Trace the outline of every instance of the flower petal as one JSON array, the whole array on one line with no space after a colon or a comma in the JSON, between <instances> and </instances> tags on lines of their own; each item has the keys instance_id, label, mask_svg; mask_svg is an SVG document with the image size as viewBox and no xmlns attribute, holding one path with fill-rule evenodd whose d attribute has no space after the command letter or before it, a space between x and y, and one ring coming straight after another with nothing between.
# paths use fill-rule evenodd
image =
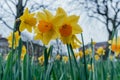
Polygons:
<instances>
[{"instance_id":1,"label":"flower petal","mask_svg":"<svg viewBox=\"0 0 120 80\"><path fill-rule=\"evenodd\" d=\"M53 17L53 15L51 14L52 13L47 10L44 10L45 13L48 20L48 21L52 21L51 20Z\"/></svg>"},{"instance_id":2,"label":"flower petal","mask_svg":"<svg viewBox=\"0 0 120 80\"><path fill-rule=\"evenodd\" d=\"M40 20L45 20L46 22L47 19L45 14L41 12L38 12L37 14L37 18L38 22Z\"/></svg>"},{"instance_id":3,"label":"flower petal","mask_svg":"<svg viewBox=\"0 0 120 80\"><path fill-rule=\"evenodd\" d=\"M52 30L46 33L43 33L43 42L46 46L50 41L50 40L58 38L57 37L57 33L54 31Z\"/></svg>"},{"instance_id":4,"label":"flower petal","mask_svg":"<svg viewBox=\"0 0 120 80\"><path fill-rule=\"evenodd\" d=\"M20 26L19 30L20 28L20 32L24 30L25 29L25 25L24 22L21 22Z\"/></svg>"},{"instance_id":5,"label":"flower petal","mask_svg":"<svg viewBox=\"0 0 120 80\"><path fill-rule=\"evenodd\" d=\"M30 32L32 32L32 26L29 26L27 23L26 25L26 29Z\"/></svg>"},{"instance_id":6,"label":"flower petal","mask_svg":"<svg viewBox=\"0 0 120 80\"><path fill-rule=\"evenodd\" d=\"M73 34L78 34L83 32L82 28L79 26L81 25L75 24L70 25L72 26L72 34L75 35Z\"/></svg>"},{"instance_id":7,"label":"flower petal","mask_svg":"<svg viewBox=\"0 0 120 80\"><path fill-rule=\"evenodd\" d=\"M67 22L70 23L78 23L79 17L80 16L72 15L67 17Z\"/></svg>"},{"instance_id":8,"label":"flower petal","mask_svg":"<svg viewBox=\"0 0 120 80\"><path fill-rule=\"evenodd\" d=\"M60 14L61 15L56 15L52 21L53 24L59 27L60 26L63 24L64 20L64 15Z\"/></svg>"},{"instance_id":9,"label":"flower petal","mask_svg":"<svg viewBox=\"0 0 120 80\"><path fill-rule=\"evenodd\" d=\"M42 34L38 33L34 36L35 41L36 40L42 40Z\"/></svg>"},{"instance_id":10,"label":"flower petal","mask_svg":"<svg viewBox=\"0 0 120 80\"><path fill-rule=\"evenodd\" d=\"M60 37L61 41L62 39L63 44L70 44L71 43L72 35L71 35L67 37Z\"/></svg>"},{"instance_id":11,"label":"flower petal","mask_svg":"<svg viewBox=\"0 0 120 80\"><path fill-rule=\"evenodd\" d=\"M59 15L57 14L62 14L66 16L67 16L66 12L61 8L60 7L57 9L57 13L55 14Z\"/></svg>"}]
</instances>

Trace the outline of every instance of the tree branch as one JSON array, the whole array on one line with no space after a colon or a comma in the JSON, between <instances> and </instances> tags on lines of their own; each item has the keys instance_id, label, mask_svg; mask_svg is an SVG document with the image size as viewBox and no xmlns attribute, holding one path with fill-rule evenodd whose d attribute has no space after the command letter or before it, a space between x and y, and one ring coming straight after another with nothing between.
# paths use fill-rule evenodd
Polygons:
<instances>
[{"instance_id":1,"label":"tree branch","mask_svg":"<svg viewBox=\"0 0 120 80\"><path fill-rule=\"evenodd\" d=\"M27 4L28 0L26 0L24 6L23 4L24 9Z\"/></svg>"},{"instance_id":2,"label":"tree branch","mask_svg":"<svg viewBox=\"0 0 120 80\"><path fill-rule=\"evenodd\" d=\"M14 1L10 0L9 1L14 5L16 5L16 3Z\"/></svg>"},{"instance_id":3,"label":"tree branch","mask_svg":"<svg viewBox=\"0 0 120 80\"><path fill-rule=\"evenodd\" d=\"M8 4L7 0L5 0L8 7L14 16L16 16L10 5Z\"/></svg>"},{"instance_id":4,"label":"tree branch","mask_svg":"<svg viewBox=\"0 0 120 80\"><path fill-rule=\"evenodd\" d=\"M109 28L108 26L106 27L109 34L113 33L112 32Z\"/></svg>"},{"instance_id":5,"label":"tree branch","mask_svg":"<svg viewBox=\"0 0 120 80\"><path fill-rule=\"evenodd\" d=\"M98 0L95 0L95 2L97 5L97 10L98 14L101 14L99 15L105 16L105 13L102 13L100 10L100 5L98 4Z\"/></svg>"},{"instance_id":6,"label":"tree branch","mask_svg":"<svg viewBox=\"0 0 120 80\"><path fill-rule=\"evenodd\" d=\"M13 28L8 25L2 18L0 18L0 22L1 20L4 24L5 25L10 29L13 30Z\"/></svg>"},{"instance_id":7,"label":"tree branch","mask_svg":"<svg viewBox=\"0 0 120 80\"><path fill-rule=\"evenodd\" d=\"M117 22L119 23L115 26L119 27L120 26L120 22Z\"/></svg>"},{"instance_id":8,"label":"tree branch","mask_svg":"<svg viewBox=\"0 0 120 80\"><path fill-rule=\"evenodd\" d=\"M105 22L98 17L91 15L88 14L88 16L94 18L98 20L104 24L106 24L106 22Z\"/></svg>"}]
</instances>

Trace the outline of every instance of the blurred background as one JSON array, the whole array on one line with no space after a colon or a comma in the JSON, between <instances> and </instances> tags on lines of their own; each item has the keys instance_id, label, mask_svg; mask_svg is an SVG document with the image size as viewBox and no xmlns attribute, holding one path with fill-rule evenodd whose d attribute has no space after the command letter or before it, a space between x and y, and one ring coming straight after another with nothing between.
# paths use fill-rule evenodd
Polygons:
<instances>
[{"instance_id":1,"label":"blurred background","mask_svg":"<svg viewBox=\"0 0 120 80\"><path fill-rule=\"evenodd\" d=\"M116 32L117 31L119 36L120 22L120 0L0 0L0 40L4 42L3 38L4 40L13 30L13 28L14 26L17 31L19 28L19 26L20 22L15 22L16 19L20 17L23 13L24 9L27 7L29 8L30 12L34 12L44 10L42 9L47 9L53 13L54 14L56 9L59 7L62 7L70 16L70 14L74 14L80 16L79 24L80 24L83 30L83 33L85 44L87 44L91 42L91 39L96 42L106 42L106 41L111 39L112 32ZM33 39L34 34L30 33L25 30L21 34L24 41L29 40L27 41L32 41L35 43L36 43ZM81 36L79 34L78 36L79 40ZM41 45L41 43L42 42L37 41L37 44L39 42ZM52 42L54 43L52 44L58 44L56 43ZM58 43L59 45L59 40Z\"/></svg>"}]
</instances>

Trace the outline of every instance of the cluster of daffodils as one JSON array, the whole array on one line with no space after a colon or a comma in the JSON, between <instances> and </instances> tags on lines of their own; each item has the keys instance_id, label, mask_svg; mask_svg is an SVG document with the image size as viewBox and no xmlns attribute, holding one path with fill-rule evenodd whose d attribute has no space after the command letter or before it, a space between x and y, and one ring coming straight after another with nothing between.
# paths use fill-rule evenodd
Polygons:
<instances>
[{"instance_id":1,"label":"cluster of daffodils","mask_svg":"<svg viewBox=\"0 0 120 80\"><path fill-rule=\"evenodd\" d=\"M10 34L7 39L9 44L9 47L12 48L13 46L13 49L17 48L19 45L20 36L18 31L14 33L12 33ZM23 60L26 53L26 48L23 44L22 49L21 56L21 60ZM9 54L8 53L8 55L9 55Z\"/></svg>"},{"instance_id":2,"label":"cluster of daffodils","mask_svg":"<svg viewBox=\"0 0 120 80\"><path fill-rule=\"evenodd\" d=\"M105 51L103 47L98 47L100 48L97 48L95 56L94 56L96 61L98 61L100 58L101 57L105 55Z\"/></svg>"},{"instance_id":3,"label":"cluster of daffodils","mask_svg":"<svg viewBox=\"0 0 120 80\"><path fill-rule=\"evenodd\" d=\"M7 38L9 45L9 47L13 47L15 49L17 46L18 48L20 36L18 31L13 34L12 32ZM14 35L14 36L13 37L13 35Z\"/></svg>"},{"instance_id":4,"label":"cluster of daffodils","mask_svg":"<svg viewBox=\"0 0 120 80\"><path fill-rule=\"evenodd\" d=\"M78 60L79 59L83 57L83 53L84 52L80 51L79 52L74 54L76 59Z\"/></svg>"},{"instance_id":5,"label":"cluster of daffodils","mask_svg":"<svg viewBox=\"0 0 120 80\"><path fill-rule=\"evenodd\" d=\"M82 42L80 42L75 35L76 34L82 33L82 30L79 24L78 25L79 16L73 15L68 16L65 11L61 8L59 8L56 10L56 14L54 15L50 12L47 10L43 10L43 12L31 13L29 13L28 7L27 10L26 8L23 14L20 18L21 22L20 27L20 31L22 31L26 29L30 32L32 32L32 29L35 33L35 35L34 39L36 40L40 40L46 45L52 40L59 38L60 38L63 43L66 44L70 44L74 47L80 46L78 45ZM75 43L77 44L74 44Z\"/></svg>"},{"instance_id":6,"label":"cluster of daffodils","mask_svg":"<svg viewBox=\"0 0 120 80\"><path fill-rule=\"evenodd\" d=\"M68 56L60 56L59 54L55 56L55 60L59 60L57 61L61 60L65 63L67 63L69 58ZM44 57L44 55L43 55L39 57L38 60L41 65L43 65L45 60ZM50 55L48 59L50 60Z\"/></svg>"},{"instance_id":7,"label":"cluster of daffodils","mask_svg":"<svg viewBox=\"0 0 120 80\"><path fill-rule=\"evenodd\" d=\"M73 48L79 48L81 43L78 39L77 40L76 34L82 33L82 30L79 24L78 25L79 16L73 15L68 16L66 12L61 8L59 8L56 10L56 14L54 15L50 12L47 10L43 10L42 12L30 13L28 9L29 8L26 8L22 16L19 18L21 22L19 28L20 32L24 31L26 29L30 32L34 32L35 35L34 40L40 40L45 44L43 45L48 45L48 43L52 40L54 40L58 38L62 40L61 41L65 44L71 44ZM13 39L12 33L8 38L9 47L12 47L13 44L15 50L16 47L18 47L19 43L20 36L18 31L14 33L14 37ZM26 50L25 46L22 47L24 54L21 54L21 58L23 61L24 55L25 57ZM43 58L39 58L40 63L43 62L44 59ZM14 39L15 41L12 40Z\"/></svg>"}]
</instances>

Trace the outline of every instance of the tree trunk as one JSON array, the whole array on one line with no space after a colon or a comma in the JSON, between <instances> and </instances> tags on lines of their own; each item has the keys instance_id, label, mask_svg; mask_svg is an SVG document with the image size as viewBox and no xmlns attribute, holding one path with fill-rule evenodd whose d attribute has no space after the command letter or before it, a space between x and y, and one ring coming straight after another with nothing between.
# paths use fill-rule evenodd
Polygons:
<instances>
[{"instance_id":1,"label":"tree trunk","mask_svg":"<svg viewBox=\"0 0 120 80\"><path fill-rule=\"evenodd\" d=\"M15 19L19 18L23 13L24 9L23 5L22 4L22 0L18 0L18 4L16 6L16 15ZM20 21L15 21L14 30L15 31L19 31L20 34L19 28L20 24Z\"/></svg>"}]
</instances>

